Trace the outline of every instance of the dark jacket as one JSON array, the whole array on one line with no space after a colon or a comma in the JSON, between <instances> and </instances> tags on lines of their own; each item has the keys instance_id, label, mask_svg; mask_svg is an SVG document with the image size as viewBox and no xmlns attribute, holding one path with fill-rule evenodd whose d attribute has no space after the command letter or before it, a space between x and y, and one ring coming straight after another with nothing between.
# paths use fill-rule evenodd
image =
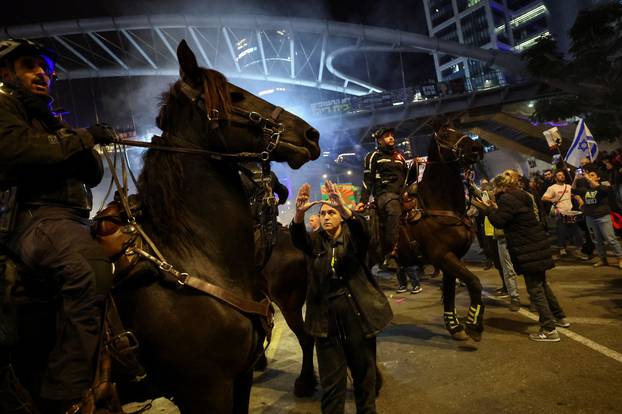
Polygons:
<instances>
[{"instance_id":1,"label":"dark jacket","mask_svg":"<svg viewBox=\"0 0 622 414\"><path fill-rule=\"evenodd\" d=\"M345 255L334 266L336 270L345 280L364 333L369 337L375 335L389 324L393 316L389 303L373 276L365 265L365 261L369 239L365 219L355 213L350 219L344 221L342 229L344 237L344 243ZM304 223L297 224L292 222L290 229L293 244L308 256L310 272L308 279L305 325L308 332L314 336L326 337L328 333L329 303L328 297L331 287L330 279L332 275L331 260L331 240L329 235L322 229L310 234L306 230Z\"/></svg>"},{"instance_id":2,"label":"dark jacket","mask_svg":"<svg viewBox=\"0 0 622 414\"><path fill-rule=\"evenodd\" d=\"M23 97L25 93L5 87L0 88L0 185L3 189L12 186L18 186L18 203L30 205L54 205L67 206L90 211L92 204L92 196L90 188L98 185L103 176L103 167L101 157L92 149L94 145L93 137L84 129L71 129L55 120L44 103L41 109L32 104L34 95L30 96L27 105Z\"/></svg>"},{"instance_id":3,"label":"dark jacket","mask_svg":"<svg viewBox=\"0 0 622 414\"><path fill-rule=\"evenodd\" d=\"M392 193L401 194L405 186L408 169L406 162L402 154L397 150L381 147L367 154L364 165L363 180L360 202L367 203L371 194L377 198L379 195L387 192ZM409 183L413 179L417 177L409 177Z\"/></svg>"},{"instance_id":4,"label":"dark jacket","mask_svg":"<svg viewBox=\"0 0 622 414\"><path fill-rule=\"evenodd\" d=\"M535 214L533 197L527 192L516 189L510 189L497 196L498 209L490 208L485 212L493 226L504 230L508 245L508 249L515 269L518 274L526 274L544 271L554 267L549 240Z\"/></svg>"}]
</instances>

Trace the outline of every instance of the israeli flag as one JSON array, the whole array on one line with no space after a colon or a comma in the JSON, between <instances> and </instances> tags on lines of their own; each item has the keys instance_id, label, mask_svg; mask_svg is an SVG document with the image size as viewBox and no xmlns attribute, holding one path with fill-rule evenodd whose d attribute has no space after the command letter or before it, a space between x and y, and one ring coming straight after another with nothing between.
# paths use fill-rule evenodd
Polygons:
<instances>
[{"instance_id":1,"label":"israeli flag","mask_svg":"<svg viewBox=\"0 0 622 414\"><path fill-rule=\"evenodd\" d=\"M580 167L580 161L586 158L591 162L597 158L598 154L598 146L587 126L582 118L576 128L576 129L573 141L566 155L565 160L567 163L575 167Z\"/></svg>"}]
</instances>

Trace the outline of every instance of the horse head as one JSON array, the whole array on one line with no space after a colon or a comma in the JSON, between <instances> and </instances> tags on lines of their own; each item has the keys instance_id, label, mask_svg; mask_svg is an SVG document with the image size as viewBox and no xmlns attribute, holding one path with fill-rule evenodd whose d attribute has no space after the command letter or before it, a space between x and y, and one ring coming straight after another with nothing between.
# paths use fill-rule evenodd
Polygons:
<instances>
[{"instance_id":1,"label":"horse head","mask_svg":"<svg viewBox=\"0 0 622 414\"><path fill-rule=\"evenodd\" d=\"M308 161L318 158L320 151L318 143L320 133L302 119L228 82L224 75L214 70L202 68L198 65L195 55L183 39L176 50L180 69L180 78L164 96L163 104L156 123L166 134L177 138L175 144L179 145L181 140L187 145L225 153L257 153L265 161L287 162L292 168L298 168Z\"/></svg>"},{"instance_id":2,"label":"horse head","mask_svg":"<svg viewBox=\"0 0 622 414\"><path fill-rule=\"evenodd\" d=\"M445 126L435 129L433 136L438 152L439 159L444 162L458 162L466 166L471 165L483 159L484 149L482 144L478 141L472 139L467 135L455 129L448 126Z\"/></svg>"}]
</instances>

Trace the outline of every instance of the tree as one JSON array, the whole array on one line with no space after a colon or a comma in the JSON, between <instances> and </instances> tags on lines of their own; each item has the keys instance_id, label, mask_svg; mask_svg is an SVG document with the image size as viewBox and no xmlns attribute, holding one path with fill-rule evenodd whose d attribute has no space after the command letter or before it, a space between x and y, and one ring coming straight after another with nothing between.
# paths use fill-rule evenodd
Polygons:
<instances>
[{"instance_id":1,"label":"tree","mask_svg":"<svg viewBox=\"0 0 622 414\"><path fill-rule=\"evenodd\" d=\"M566 61L558 50L556 41L549 36L544 37L524 53L523 57L527 62L527 69L532 76L545 80L553 86L561 86L564 91L563 95L540 100L536 104L533 119L539 121L555 121L578 116L584 118L597 139L618 139L622 141L622 4L612 3L580 12L570 32L571 44L570 50L571 58Z\"/></svg>"}]
</instances>

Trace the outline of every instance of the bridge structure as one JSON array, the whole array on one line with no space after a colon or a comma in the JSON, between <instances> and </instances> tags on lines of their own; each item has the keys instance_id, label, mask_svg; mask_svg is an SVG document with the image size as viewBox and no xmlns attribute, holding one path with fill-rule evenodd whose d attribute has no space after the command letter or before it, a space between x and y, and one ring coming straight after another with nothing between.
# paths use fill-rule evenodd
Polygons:
<instances>
[{"instance_id":1,"label":"bridge structure","mask_svg":"<svg viewBox=\"0 0 622 414\"><path fill-rule=\"evenodd\" d=\"M0 38L23 37L38 40L58 51L62 56L58 65L59 80L120 77L159 76L170 77L179 75L175 47L181 39L186 39L195 51L201 65L221 71L229 78L261 82L278 87L301 87L323 90L331 100L348 100L373 97L378 104L354 110L311 115L329 129L350 131L351 136L368 137L372 128L381 125L394 125L403 136L413 138L431 116L452 114L467 118L471 128L499 146L507 145L516 150L540 157L545 155L541 133L525 123L495 116L508 103L525 101L555 93L540 83L524 79L525 63L516 55L508 52L482 49L420 34L379 27L312 19L259 16L143 15L81 19L2 27ZM484 90L468 87L461 93L424 98L408 92L409 86L404 83L400 93L383 88L382 77L387 74L371 74L367 63L368 55L395 56L400 63L403 53L426 53L437 52L479 60L506 73L515 73L517 80L495 85ZM398 96L382 103L382 96ZM405 80L403 64L400 75Z\"/></svg>"}]
</instances>

